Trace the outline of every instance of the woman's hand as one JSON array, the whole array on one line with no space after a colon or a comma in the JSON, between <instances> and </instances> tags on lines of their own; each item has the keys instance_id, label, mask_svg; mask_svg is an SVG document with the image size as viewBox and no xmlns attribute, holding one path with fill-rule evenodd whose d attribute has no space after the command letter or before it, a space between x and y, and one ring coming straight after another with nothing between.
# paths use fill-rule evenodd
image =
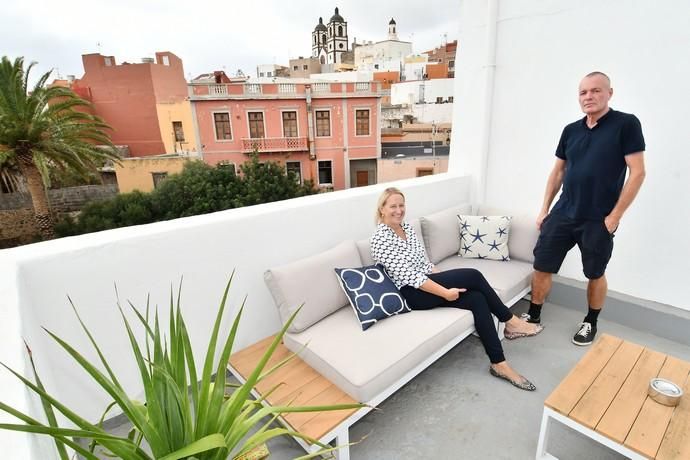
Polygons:
<instances>
[{"instance_id":1,"label":"woman's hand","mask_svg":"<svg viewBox=\"0 0 690 460\"><path fill-rule=\"evenodd\" d=\"M446 290L444 297L447 301L454 301L458 299L460 295L460 293L466 292L466 289L462 288L451 288Z\"/></svg>"}]
</instances>

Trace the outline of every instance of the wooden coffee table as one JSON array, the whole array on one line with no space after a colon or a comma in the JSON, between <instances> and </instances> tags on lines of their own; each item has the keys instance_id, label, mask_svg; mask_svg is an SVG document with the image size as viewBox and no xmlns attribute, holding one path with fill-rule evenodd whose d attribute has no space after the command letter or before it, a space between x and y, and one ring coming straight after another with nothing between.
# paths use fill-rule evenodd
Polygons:
<instances>
[{"instance_id":1,"label":"wooden coffee table","mask_svg":"<svg viewBox=\"0 0 690 460\"><path fill-rule=\"evenodd\" d=\"M559 422L632 459L690 459L690 363L604 333L545 401L537 453L537 459L554 459L547 451L548 432L552 423ZM649 380L655 377L661 377L675 382L683 388L684 394L679 405L675 407L667 407L656 402L647 396Z\"/></svg>"}]
</instances>

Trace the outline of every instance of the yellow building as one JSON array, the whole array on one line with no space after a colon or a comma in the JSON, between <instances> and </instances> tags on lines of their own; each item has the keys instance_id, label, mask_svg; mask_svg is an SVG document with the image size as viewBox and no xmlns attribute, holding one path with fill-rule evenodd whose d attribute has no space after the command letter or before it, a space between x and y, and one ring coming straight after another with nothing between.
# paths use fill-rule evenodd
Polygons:
<instances>
[{"instance_id":1,"label":"yellow building","mask_svg":"<svg viewBox=\"0 0 690 460\"><path fill-rule=\"evenodd\" d=\"M155 156L128 158L121 160L121 164L115 166L115 170L120 193L127 193L136 190L143 192L149 192L155 189L160 182L170 175L180 173L187 162L201 160L197 157L192 157L175 154L167 154Z\"/></svg>"}]
</instances>

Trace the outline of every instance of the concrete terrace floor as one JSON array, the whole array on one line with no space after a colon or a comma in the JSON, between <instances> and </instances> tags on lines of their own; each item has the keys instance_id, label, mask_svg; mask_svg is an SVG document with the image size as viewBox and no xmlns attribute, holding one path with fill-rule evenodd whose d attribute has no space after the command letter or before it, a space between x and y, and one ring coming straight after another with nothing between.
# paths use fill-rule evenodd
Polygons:
<instances>
[{"instance_id":1,"label":"concrete terrace floor","mask_svg":"<svg viewBox=\"0 0 690 460\"><path fill-rule=\"evenodd\" d=\"M367 438L351 448L351 459L358 460L446 459L535 459L544 400L589 348L572 345L571 339L585 312L547 303L542 312L542 319L545 329L539 336L503 342L507 360L537 386L536 392L525 392L489 375L488 360L478 339L471 335L379 406L380 410L371 412L350 429L350 441ZM597 460L626 458L569 429L555 425L551 431L549 451L562 460ZM599 321L599 334L608 333L690 362L690 347L609 321L604 310ZM280 438L269 443L272 460L292 459L305 453L293 439ZM528 304L524 299L511 309L517 314L526 311Z\"/></svg>"}]
</instances>

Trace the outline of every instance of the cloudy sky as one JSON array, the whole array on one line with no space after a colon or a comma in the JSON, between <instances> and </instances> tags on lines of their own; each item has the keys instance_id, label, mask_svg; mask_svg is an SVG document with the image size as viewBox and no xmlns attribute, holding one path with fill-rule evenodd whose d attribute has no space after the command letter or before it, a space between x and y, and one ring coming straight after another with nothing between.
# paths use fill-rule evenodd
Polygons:
<instances>
[{"instance_id":1,"label":"cloudy sky","mask_svg":"<svg viewBox=\"0 0 690 460\"><path fill-rule=\"evenodd\" d=\"M334 2L311 0L186 1L180 0L25 0L3 2L0 18L0 54L11 57L24 56L26 61L38 61L37 71L53 70L58 74L82 76L81 54L98 52L115 56L117 62L138 62L142 57L153 56L155 51L171 51L183 59L187 78L212 70L223 70L232 75L239 69L253 76L257 64L287 64L290 57L307 56L311 53L311 32L322 15L326 24L337 6L347 23L350 39L379 41L386 38L389 19L393 17L397 22L399 39L413 42L414 52L421 52L457 38L459 26L460 0L430 0L415 2L396 2L357 0Z\"/></svg>"}]
</instances>

